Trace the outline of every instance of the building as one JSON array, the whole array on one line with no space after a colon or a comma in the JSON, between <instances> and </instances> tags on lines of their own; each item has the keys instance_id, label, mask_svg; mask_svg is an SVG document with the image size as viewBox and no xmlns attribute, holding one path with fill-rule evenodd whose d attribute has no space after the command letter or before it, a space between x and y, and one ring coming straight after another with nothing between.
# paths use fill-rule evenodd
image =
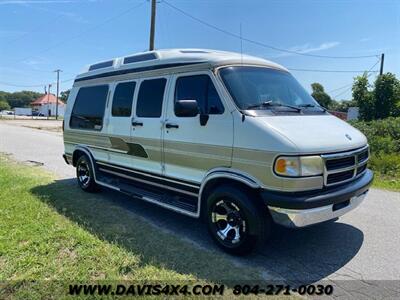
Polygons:
<instances>
[{"instance_id":1,"label":"building","mask_svg":"<svg viewBox=\"0 0 400 300\"><path fill-rule=\"evenodd\" d=\"M330 111L328 112L335 116L345 121L347 120L347 113L345 112L334 111Z\"/></svg>"},{"instance_id":2,"label":"building","mask_svg":"<svg viewBox=\"0 0 400 300\"><path fill-rule=\"evenodd\" d=\"M349 107L348 111L348 115L347 120L357 120L359 117L359 108L357 107Z\"/></svg>"},{"instance_id":3,"label":"building","mask_svg":"<svg viewBox=\"0 0 400 300\"><path fill-rule=\"evenodd\" d=\"M32 109L37 111L45 116L55 116L56 114L56 102L57 104L56 96L52 94L45 94L37 99L31 103L32 107ZM65 106L65 104L60 100L58 100L58 116L64 116Z\"/></svg>"}]
</instances>

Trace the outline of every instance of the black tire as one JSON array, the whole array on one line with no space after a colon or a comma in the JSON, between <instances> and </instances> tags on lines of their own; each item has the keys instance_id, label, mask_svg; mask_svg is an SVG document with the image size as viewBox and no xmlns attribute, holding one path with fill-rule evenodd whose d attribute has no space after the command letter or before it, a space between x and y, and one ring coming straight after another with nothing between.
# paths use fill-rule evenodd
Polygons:
<instances>
[{"instance_id":1,"label":"black tire","mask_svg":"<svg viewBox=\"0 0 400 300\"><path fill-rule=\"evenodd\" d=\"M207 200L206 218L208 230L211 236L218 246L228 253L236 255L244 255L249 253L259 247L264 245L266 240L270 235L272 223L267 207L263 206L252 192L229 185L219 186L209 194Z\"/></svg>"},{"instance_id":2,"label":"black tire","mask_svg":"<svg viewBox=\"0 0 400 300\"><path fill-rule=\"evenodd\" d=\"M87 192L91 192L91 193L99 191L99 187L96 183L94 179L94 172L91 164L89 159L86 155L82 154L79 158L76 164L76 174L78 183L81 189Z\"/></svg>"}]
</instances>

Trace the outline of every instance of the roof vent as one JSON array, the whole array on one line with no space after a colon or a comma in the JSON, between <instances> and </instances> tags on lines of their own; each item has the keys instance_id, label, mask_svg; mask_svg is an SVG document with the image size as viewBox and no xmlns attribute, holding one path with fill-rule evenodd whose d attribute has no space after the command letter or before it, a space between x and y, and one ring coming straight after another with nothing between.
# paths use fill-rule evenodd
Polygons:
<instances>
[{"instance_id":1,"label":"roof vent","mask_svg":"<svg viewBox=\"0 0 400 300\"><path fill-rule=\"evenodd\" d=\"M113 66L113 60L111 60L109 61L101 62L90 66L89 69L89 71L91 71L104 68Z\"/></svg>"},{"instance_id":2,"label":"roof vent","mask_svg":"<svg viewBox=\"0 0 400 300\"><path fill-rule=\"evenodd\" d=\"M142 54L130 56L124 58L123 64L127 64L140 62L152 60L157 59L157 56L153 53L144 53L146 54Z\"/></svg>"}]
</instances>

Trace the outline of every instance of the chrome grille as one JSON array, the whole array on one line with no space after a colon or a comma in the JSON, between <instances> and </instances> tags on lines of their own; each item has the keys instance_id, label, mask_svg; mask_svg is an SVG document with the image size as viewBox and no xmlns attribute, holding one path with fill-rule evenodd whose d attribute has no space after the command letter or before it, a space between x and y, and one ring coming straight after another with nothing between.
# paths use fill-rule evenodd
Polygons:
<instances>
[{"instance_id":1,"label":"chrome grille","mask_svg":"<svg viewBox=\"0 0 400 300\"><path fill-rule=\"evenodd\" d=\"M368 153L368 149L365 150L358 154L358 163L364 162L367 158L368 159L369 154Z\"/></svg>"},{"instance_id":2,"label":"chrome grille","mask_svg":"<svg viewBox=\"0 0 400 300\"><path fill-rule=\"evenodd\" d=\"M341 172L329 174L327 177L327 183L328 185L333 183L340 182L353 178L354 174L354 170L350 170L348 171Z\"/></svg>"},{"instance_id":3,"label":"chrome grille","mask_svg":"<svg viewBox=\"0 0 400 300\"><path fill-rule=\"evenodd\" d=\"M329 172L331 170L341 169L349 167L354 166L355 162L355 157L354 156L342 158L327 160L326 163L326 168Z\"/></svg>"},{"instance_id":4,"label":"chrome grille","mask_svg":"<svg viewBox=\"0 0 400 300\"><path fill-rule=\"evenodd\" d=\"M367 167L367 163L369 156L369 151L368 146L363 147L363 148L345 152L330 154L321 155L324 161L324 184L327 186L335 185L349 181L359 176L365 172Z\"/></svg>"},{"instance_id":5,"label":"chrome grille","mask_svg":"<svg viewBox=\"0 0 400 300\"><path fill-rule=\"evenodd\" d=\"M367 166L367 164L365 164L363 165L359 167L358 167L357 171L357 175L361 174L362 173L366 170Z\"/></svg>"}]
</instances>

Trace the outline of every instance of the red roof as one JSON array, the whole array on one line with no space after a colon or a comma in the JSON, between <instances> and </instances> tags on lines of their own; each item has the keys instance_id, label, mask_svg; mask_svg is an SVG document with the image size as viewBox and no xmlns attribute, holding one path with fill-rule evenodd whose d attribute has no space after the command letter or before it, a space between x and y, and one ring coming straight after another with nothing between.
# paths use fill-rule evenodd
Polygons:
<instances>
[{"instance_id":1,"label":"red roof","mask_svg":"<svg viewBox=\"0 0 400 300\"><path fill-rule=\"evenodd\" d=\"M33 105L44 105L50 103L56 103L56 96L52 94L45 94L37 99L30 104ZM64 103L60 100L58 100L59 105L64 105Z\"/></svg>"}]
</instances>

